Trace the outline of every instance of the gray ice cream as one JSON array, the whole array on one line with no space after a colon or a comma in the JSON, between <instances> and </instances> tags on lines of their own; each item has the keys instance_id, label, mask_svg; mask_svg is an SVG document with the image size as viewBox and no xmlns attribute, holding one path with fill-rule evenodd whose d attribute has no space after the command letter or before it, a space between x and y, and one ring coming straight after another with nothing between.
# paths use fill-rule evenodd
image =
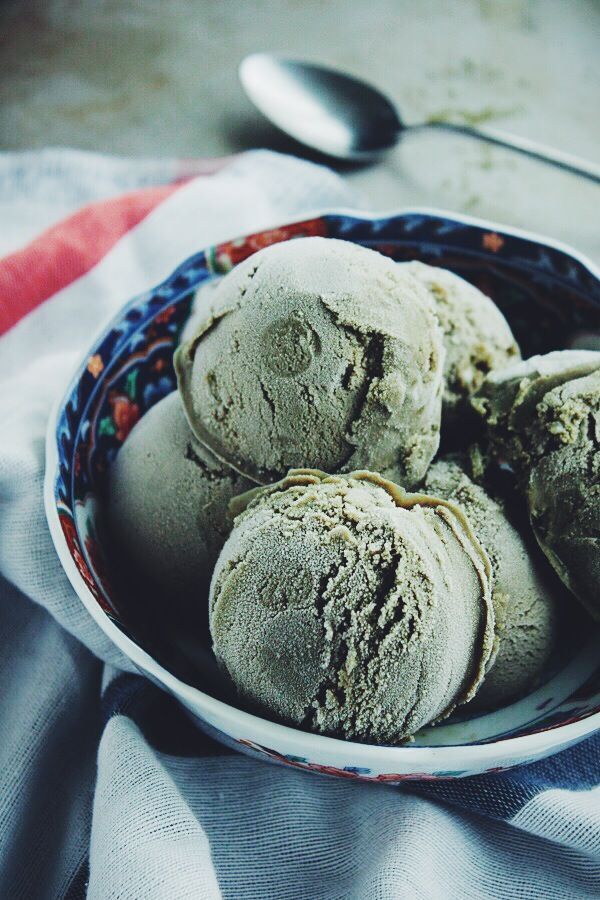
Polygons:
<instances>
[{"instance_id":1,"label":"gray ice cream","mask_svg":"<svg viewBox=\"0 0 600 900\"><path fill-rule=\"evenodd\" d=\"M276 485L254 491L232 503L240 512L215 568L210 593L210 625L216 655L245 699L260 711L322 733L365 741L394 742L407 738L425 724L443 717L474 694L490 661L494 642L494 615L490 592L489 561L456 505L422 495L408 495L371 473L329 476L307 469L291 473Z\"/></svg>"},{"instance_id":2,"label":"gray ice cream","mask_svg":"<svg viewBox=\"0 0 600 900\"><path fill-rule=\"evenodd\" d=\"M494 459L510 464L517 474L528 472L531 462L537 460L543 450L535 436L537 418L536 411L538 403L552 389L564 383L590 373L600 368L600 352L581 350L563 350L535 356L489 375L472 398L472 406L485 425L490 454Z\"/></svg>"},{"instance_id":3,"label":"gray ice cream","mask_svg":"<svg viewBox=\"0 0 600 900\"><path fill-rule=\"evenodd\" d=\"M546 356L533 358L486 381L474 399L474 406L486 422L491 456L510 463L527 498L532 525L539 543L562 580L595 618L600 618L600 449L600 353L589 351L557 351Z\"/></svg>"},{"instance_id":4,"label":"gray ice cream","mask_svg":"<svg viewBox=\"0 0 600 900\"><path fill-rule=\"evenodd\" d=\"M488 495L484 489L472 481L458 462L453 460L443 460L432 464L425 482L425 489L432 494L456 502L464 511L474 532L487 553L491 563L493 599L498 639L498 650L495 660L480 689L469 705L475 709L495 708L504 705L533 688L557 645L560 614L559 586L540 563L545 562L534 542L531 549L511 522L502 504Z\"/></svg>"},{"instance_id":5,"label":"gray ice cream","mask_svg":"<svg viewBox=\"0 0 600 900\"><path fill-rule=\"evenodd\" d=\"M407 487L416 484L423 476L439 444L444 349L430 294L408 272L378 253L347 242L320 238L307 238L280 243L255 254L222 279L212 298L215 312L177 352L175 362L188 419L197 438L216 455L259 483L270 482L295 466L312 466L334 472L364 467L397 475Z\"/></svg>"},{"instance_id":6,"label":"gray ice cream","mask_svg":"<svg viewBox=\"0 0 600 900\"><path fill-rule=\"evenodd\" d=\"M203 327L204 323L213 319L218 313L214 303L219 297L218 289L223 276L214 276L201 282L195 292L189 317L185 324L181 336L180 343L184 343L193 338L198 331Z\"/></svg>"},{"instance_id":7,"label":"gray ice cream","mask_svg":"<svg viewBox=\"0 0 600 900\"><path fill-rule=\"evenodd\" d=\"M548 391L537 406L536 415L535 462L530 468L526 491L532 525L539 543L562 580L596 619L600 619L600 368L588 375L571 380Z\"/></svg>"},{"instance_id":8,"label":"gray ice cream","mask_svg":"<svg viewBox=\"0 0 600 900\"><path fill-rule=\"evenodd\" d=\"M216 559L229 531L228 504L233 495L249 489L250 483L215 459L194 439L186 420L179 395L176 390L157 404L137 423L117 455L110 472L108 515L111 532L125 558L132 561L135 567L172 597L197 599L208 587Z\"/></svg>"},{"instance_id":9,"label":"gray ice cream","mask_svg":"<svg viewBox=\"0 0 600 900\"><path fill-rule=\"evenodd\" d=\"M476 287L452 272L445 269L424 264L417 260L402 264L402 268L409 272L426 287L434 300L435 312L442 329L446 353L444 372L443 412L445 425L452 424L456 419L465 401L480 385L489 372L500 369L520 359L520 352L509 325L496 304Z\"/></svg>"}]
</instances>

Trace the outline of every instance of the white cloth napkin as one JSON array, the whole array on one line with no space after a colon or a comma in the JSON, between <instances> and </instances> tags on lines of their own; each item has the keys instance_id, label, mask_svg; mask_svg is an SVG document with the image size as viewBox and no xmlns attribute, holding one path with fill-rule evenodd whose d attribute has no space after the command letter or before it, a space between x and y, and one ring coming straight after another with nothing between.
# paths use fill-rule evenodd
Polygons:
<instances>
[{"instance_id":1,"label":"white cloth napkin","mask_svg":"<svg viewBox=\"0 0 600 900\"><path fill-rule=\"evenodd\" d=\"M111 900L170 900L225 897L234 900L366 898L535 898L596 897L600 895L600 793L591 771L598 771L598 741L569 759L570 787L552 787L557 767L531 769L527 779L478 778L420 796L395 789L312 777L227 753L201 736L173 700L139 677L93 623L64 576L48 535L42 504L45 426L50 406L96 332L123 302L163 279L185 257L203 246L323 208L349 204L344 183L326 169L263 151L244 155L220 167L200 164L195 171L219 171L189 180L168 191L120 198L119 193L166 183L194 172L176 162L133 162L65 151L0 156L0 251L10 255L0 262L0 317L8 328L0 343L0 897ZM89 201L97 204L65 223L60 219ZM137 225L122 225L135 205Z\"/></svg>"}]
</instances>

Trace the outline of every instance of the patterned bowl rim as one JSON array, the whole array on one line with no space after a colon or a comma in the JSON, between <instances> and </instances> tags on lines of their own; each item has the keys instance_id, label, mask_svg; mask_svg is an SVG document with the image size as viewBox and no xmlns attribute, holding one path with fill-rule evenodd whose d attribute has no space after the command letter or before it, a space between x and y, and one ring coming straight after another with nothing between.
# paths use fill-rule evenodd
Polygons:
<instances>
[{"instance_id":1,"label":"patterned bowl rim","mask_svg":"<svg viewBox=\"0 0 600 900\"><path fill-rule=\"evenodd\" d=\"M59 445L58 424L61 413L91 354L100 341L122 318L122 308L99 330L88 352L81 357L54 404L48 422L46 437L46 465L44 483L44 504L49 529L57 554L71 584L84 606L106 636L141 672L160 684L190 708L204 710L211 718L220 720L222 729L230 729L233 734L252 734L253 739L266 746L285 745L291 749L303 743L303 752L310 752L314 759L336 753L371 766L392 767L402 759L405 765L437 765L450 768L458 756L461 766L477 766L504 758L517 761L580 740L600 728L600 711L587 714L576 720L517 737L501 737L482 743L416 747L364 744L307 732L260 717L228 704L177 678L124 633L101 608L75 565L60 524L54 489L59 463ZM367 222L417 215L443 219L488 230L559 250L577 260L600 282L600 269L591 259L563 242L487 220L428 207L408 207L376 213L342 207L309 211L291 220L272 225L268 229L288 226L315 218L350 217L358 221Z\"/></svg>"}]
</instances>

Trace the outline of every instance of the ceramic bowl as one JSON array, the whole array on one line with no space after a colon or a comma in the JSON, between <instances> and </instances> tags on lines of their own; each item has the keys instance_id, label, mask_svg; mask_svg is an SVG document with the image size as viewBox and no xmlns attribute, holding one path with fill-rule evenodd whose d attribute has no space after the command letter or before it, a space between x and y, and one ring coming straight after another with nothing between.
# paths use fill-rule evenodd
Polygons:
<instances>
[{"instance_id":1,"label":"ceramic bowl","mask_svg":"<svg viewBox=\"0 0 600 900\"><path fill-rule=\"evenodd\" d=\"M79 365L48 426L45 502L50 530L64 568L83 604L105 633L145 676L177 697L204 730L224 744L271 761L340 777L392 783L408 779L446 779L505 769L549 755L583 739L600 727L600 690L599 629L590 625L581 636L564 637L562 648L540 685L523 699L493 713L455 715L439 726L425 729L407 746L371 746L307 733L250 714L219 693L215 679L193 660L207 657L207 634L198 635L197 658L193 644L178 641L168 602L143 606L118 591L102 534L102 499L110 466L132 426L149 408L176 387L171 355L190 316L197 287L221 275L264 246L287 239L315 235L352 241L375 249L397 260L417 259L451 269L477 285L497 302L510 322L526 356L568 346L597 346L600 333L600 283L598 270L580 254L560 244L484 222L434 211L416 210L385 216L359 216L345 211L324 214L207 249L186 260L165 282L127 304L94 344Z\"/></svg>"}]
</instances>

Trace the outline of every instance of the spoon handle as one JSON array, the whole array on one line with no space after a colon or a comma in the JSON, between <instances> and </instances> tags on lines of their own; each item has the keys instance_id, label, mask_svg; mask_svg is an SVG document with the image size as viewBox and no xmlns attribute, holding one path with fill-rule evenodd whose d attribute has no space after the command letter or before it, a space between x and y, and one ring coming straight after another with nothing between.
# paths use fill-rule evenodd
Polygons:
<instances>
[{"instance_id":1,"label":"spoon handle","mask_svg":"<svg viewBox=\"0 0 600 900\"><path fill-rule=\"evenodd\" d=\"M600 165L565 152L545 146L528 139L486 127L476 127L440 121L434 121L415 126L416 128L430 127L474 137L484 141L517 151L528 156L556 166L562 169L586 178L596 183L600 183Z\"/></svg>"}]
</instances>

